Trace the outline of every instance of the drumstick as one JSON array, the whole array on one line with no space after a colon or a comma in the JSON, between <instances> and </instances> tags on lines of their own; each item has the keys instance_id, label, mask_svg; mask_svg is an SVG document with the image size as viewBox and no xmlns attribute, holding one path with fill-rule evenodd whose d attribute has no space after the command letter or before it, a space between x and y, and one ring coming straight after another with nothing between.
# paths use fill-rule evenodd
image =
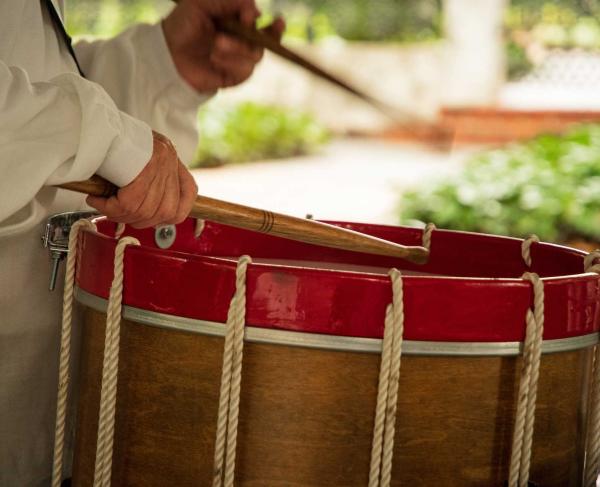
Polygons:
<instances>
[{"instance_id":1,"label":"drumstick","mask_svg":"<svg viewBox=\"0 0 600 487\"><path fill-rule=\"evenodd\" d=\"M239 38L246 41L251 44L264 48L276 54L298 66L350 93L369 104L395 121L403 123L406 122L406 117L402 116L395 108L377 99L354 87L305 58L293 51L287 48L275 39L264 32L244 26L238 21L231 19L215 19L214 21L218 30Z\"/></svg>"},{"instance_id":2,"label":"drumstick","mask_svg":"<svg viewBox=\"0 0 600 487\"><path fill-rule=\"evenodd\" d=\"M262 31L245 26L235 19L217 19L213 20L218 30L243 40L253 45L261 47L274 53L296 65L329 82L348 92L369 104L398 124L405 125L408 121L412 121L411 125L415 125L414 121L419 117L415 115L409 115L402 113L397 109L369 95L332 74L300 55L282 45L279 41ZM425 121L419 121L417 125L432 128L429 123ZM171 0L176 4L179 0Z\"/></svg>"},{"instance_id":3,"label":"drumstick","mask_svg":"<svg viewBox=\"0 0 600 487\"><path fill-rule=\"evenodd\" d=\"M428 260L429 252L426 248L417 246L405 246L357 232L311 220L294 217L198 195L190 213L191 217L204 219L232 226L294 240L312 244L359 252L402 258L414 263L423 264ZM98 176L93 176L90 180L62 184L57 187L96 196L107 197L115 195L119 188Z\"/></svg>"}]
</instances>

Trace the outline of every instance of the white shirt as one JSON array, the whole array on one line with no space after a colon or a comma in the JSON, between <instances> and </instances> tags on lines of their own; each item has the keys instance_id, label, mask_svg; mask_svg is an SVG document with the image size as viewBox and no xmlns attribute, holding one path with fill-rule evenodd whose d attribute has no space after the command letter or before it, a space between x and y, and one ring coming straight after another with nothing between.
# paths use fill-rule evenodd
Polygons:
<instances>
[{"instance_id":1,"label":"white shirt","mask_svg":"<svg viewBox=\"0 0 600 487\"><path fill-rule=\"evenodd\" d=\"M0 487L43 487L50 483L57 382L57 364L62 294L60 283L55 292L48 292L49 266L48 252L39 243L45 217L50 213L77 209L83 205L83 197L71 192L53 189L49 185L67 181L84 179L97 172L119 185L125 185L138 174L150 157L152 146L150 127L172 138L183 161L190 160L196 146L196 113L198 104L206 98L197 94L180 79L170 57L160 26L138 25L111 40L77 44L75 48L87 81L78 75L73 61L40 0L6 0L0 2ZM62 2L54 2L62 10ZM67 451L71 445L67 435ZM75 321L74 334L79 330Z\"/></svg>"},{"instance_id":2,"label":"white shirt","mask_svg":"<svg viewBox=\"0 0 600 487\"><path fill-rule=\"evenodd\" d=\"M110 40L78 43L74 47L87 80L77 74L75 65L62 39L56 32L48 13L39 0L11 0L0 5L0 174L0 223L30 203L44 186L85 179L97 173L122 187L133 180L150 158L152 148L151 127L173 139L183 161L190 161L197 143L195 118L198 104L205 98L199 95L180 78L172 62L160 26L139 25Z\"/></svg>"}]
</instances>

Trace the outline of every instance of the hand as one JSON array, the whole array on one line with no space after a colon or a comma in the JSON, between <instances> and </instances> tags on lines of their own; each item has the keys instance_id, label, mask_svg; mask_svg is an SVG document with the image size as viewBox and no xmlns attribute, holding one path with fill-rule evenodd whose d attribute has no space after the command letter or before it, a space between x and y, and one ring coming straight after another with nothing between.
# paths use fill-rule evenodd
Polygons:
<instances>
[{"instance_id":1,"label":"hand","mask_svg":"<svg viewBox=\"0 0 600 487\"><path fill-rule=\"evenodd\" d=\"M197 186L192 176L178 158L176 151L169 139L159 133L153 132L154 140L152 157L139 175L128 185L120 189L116 195L109 198L88 196L87 203L112 220L118 222L126 223L135 228L144 228L164 224L174 224L182 222L189 214L197 194Z\"/></svg>"},{"instance_id":2,"label":"hand","mask_svg":"<svg viewBox=\"0 0 600 487\"><path fill-rule=\"evenodd\" d=\"M180 75L198 92L209 92L241 83L250 76L263 54L263 49L249 44L237 38L217 31L213 19L226 18L237 18L243 24L251 28L260 14L253 0L180 0L178 4L162 24L167 44L176 67ZM280 17L264 30L279 41L286 25Z\"/></svg>"}]
</instances>

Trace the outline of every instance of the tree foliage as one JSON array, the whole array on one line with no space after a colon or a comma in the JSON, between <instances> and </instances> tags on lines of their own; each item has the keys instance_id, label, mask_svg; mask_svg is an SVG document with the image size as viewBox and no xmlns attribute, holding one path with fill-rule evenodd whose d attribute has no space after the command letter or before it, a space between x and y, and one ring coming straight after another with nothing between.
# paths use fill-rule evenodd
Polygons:
<instances>
[{"instance_id":1,"label":"tree foliage","mask_svg":"<svg viewBox=\"0 0 600 487\"><path fill-rule=\"evenodd\" d=\"M576 237L600 242L600 125L583 125L563 135L542 135L528 142L515 144L509 147L485 152L470 160L463 172L455 178L417 188L403 196L400 205L402 221L414 219L426 222L431 221L440 227L522 237L534 233L546 240L562 242Z\"/></svg>"},{"instance_id":2,"label":"tree foliage","mask_svg":"<svg viewBox=\"0 0 600 487\"><path fill-rule=\"evenodd\" d=\"M111 37L117 34L129 26L137 22L156 22L174 5L167 0L70 0L67 4L66 21L68 32L73 36Z\"/></svg>"},{"instance_id":3,"label":"tree foliage","mask_svg":"<svg viewBox=\"0 0 600 487\"><path fill-rule=\"evenodd\" d=\"M263 105L251 102L245 102L230 106L212 102L199 111L199 129L201 136L199 145L193 166L214 166L230 163L240 163L250 161L297 156L313 152L328 140L328 132L309 115L279 107Z\"/></svg>"}]
</instances>

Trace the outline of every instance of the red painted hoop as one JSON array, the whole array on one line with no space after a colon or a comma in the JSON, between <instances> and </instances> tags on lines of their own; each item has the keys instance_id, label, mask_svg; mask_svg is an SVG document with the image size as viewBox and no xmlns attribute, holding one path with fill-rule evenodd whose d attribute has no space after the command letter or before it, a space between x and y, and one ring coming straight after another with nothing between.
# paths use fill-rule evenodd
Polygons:
<instances>
[{"instance_id":1,"label":"red painted hoop","mask_svg":"<svg viewBox=\"0 0 600 487\"><path fill-rule=\"evenodd\" d=\"M405 322L404 339L420 341L479 342L511 342L524 340L525 313L533 299L531 284L520 279L521 274L528 270L521 256L521 239L443 230L433 231L431 261L423 267L396 259L325 248L291 241L208 222L199 238L194 237L194 220L189 219L177 227L177 237L171 250L160 250L154 242L154 230L138 230L127 228L124 234L137 237L143 246L128 248L125 257L123 304L149 311L213 322L225 322L230 300L234 291L235 259L244 253L256 258L306 260L424 271L438 276L404 276ZM381 338L383 334L384 312L392 297L388 276L370 273L296 267L260 263L249 265L247 277L247 323L254 327L353 337ZM589 335L600 328L600 276L583 271L584 252L551 244L542 243L531 246L532 270L545 279L545 340ZM76 280L79 288L106 300L112 277L112 264L116 242L114 237L115 224L101 218L96 220L98 233L86 231L80 234ZM420 245L422 230L413 228L335 222L334 224L407 245Z\"/></svg>"}]
</instances>

